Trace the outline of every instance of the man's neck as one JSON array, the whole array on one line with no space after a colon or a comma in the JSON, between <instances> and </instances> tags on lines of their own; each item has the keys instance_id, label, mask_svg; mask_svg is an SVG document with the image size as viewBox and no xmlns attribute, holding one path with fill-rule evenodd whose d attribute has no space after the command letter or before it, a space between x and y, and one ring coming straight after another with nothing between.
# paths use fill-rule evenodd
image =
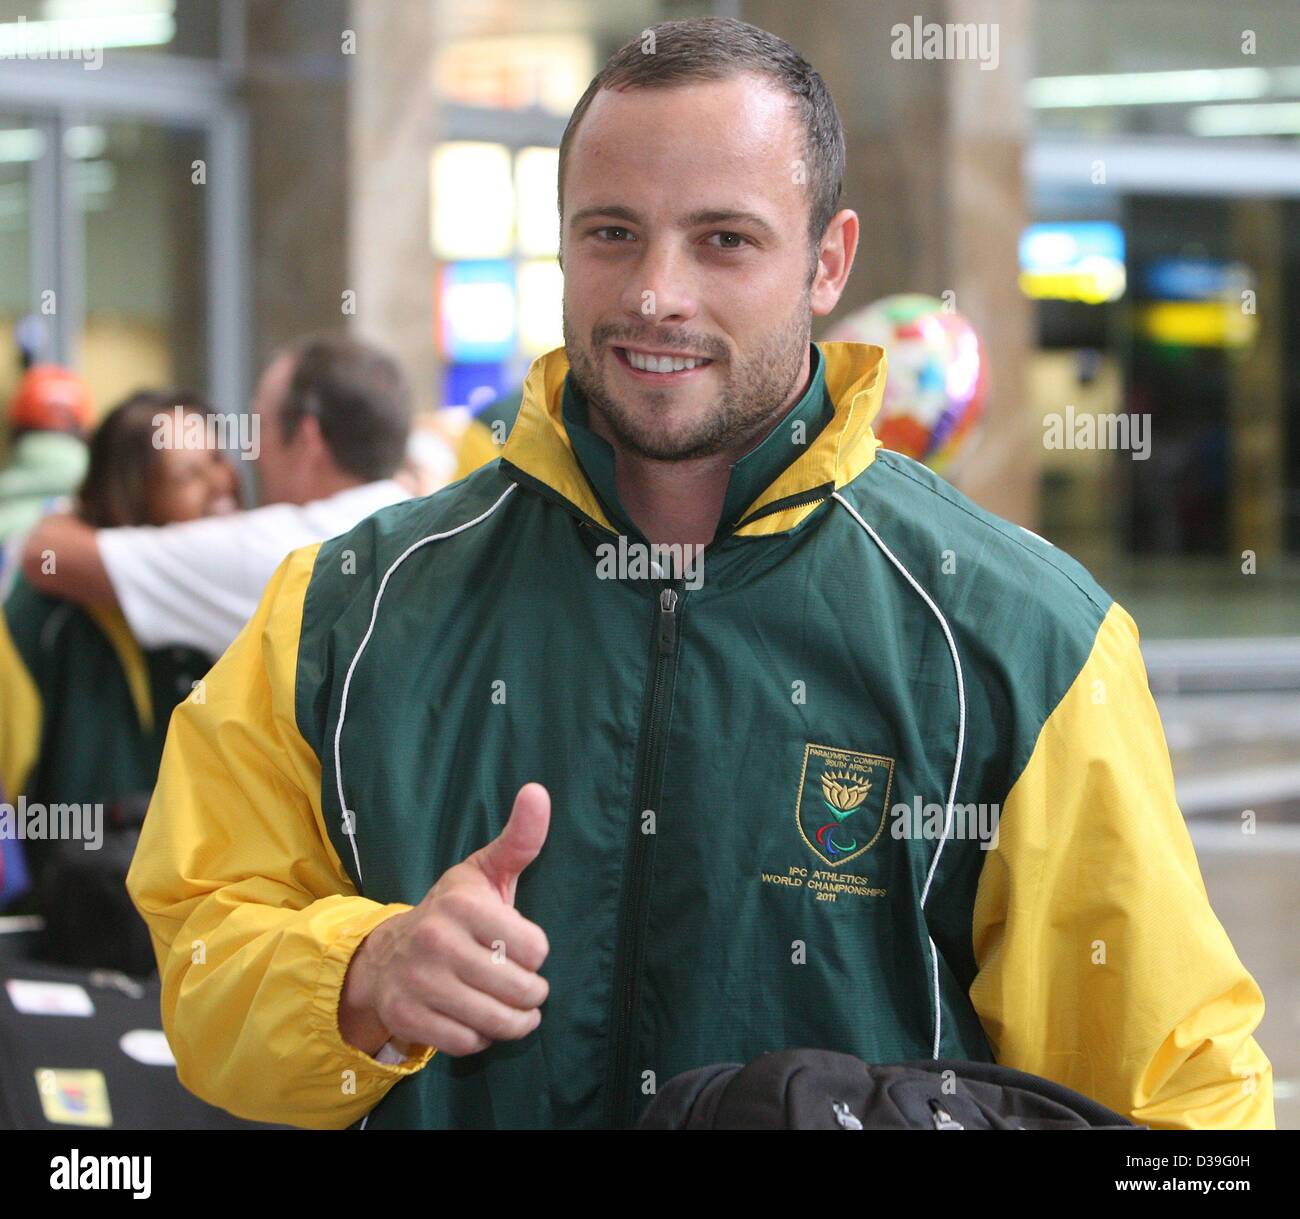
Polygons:
<instances>
[{"instance_id":1,"label":"man's neck","mask_svg":"<svg viewBox=\"0 0 1300 1219\"><path fill-rule=\"evenodd\" d=\"M330 498L339 493L364 485L364 481L339 469L334 465L317 472L303 492L304 497L297 502L305 504Z\"/></svg>"},{"instance_id":2,"label":"man's neck","mask_svg":"<svg viewBox=\"0 0 1300 1219\"><path fill-rule=\"evenodd\" d=\"M589 427L612 446L615 456L615 483L620 501L639 530L651 544L709 545L717 531L733 465L763 440L805 395L811 376L810 354L805 350L802 370L793 393L758 433L747 438L730 450L694 460L671 462L650 460L623 448L597 411L590 412Z\"/></svg>"}]
</instances>

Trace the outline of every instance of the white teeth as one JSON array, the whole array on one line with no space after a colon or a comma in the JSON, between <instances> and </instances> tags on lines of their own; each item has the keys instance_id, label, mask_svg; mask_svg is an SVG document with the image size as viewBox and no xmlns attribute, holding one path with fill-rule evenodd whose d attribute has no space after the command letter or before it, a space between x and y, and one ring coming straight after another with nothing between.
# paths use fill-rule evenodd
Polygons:
<instances>
[{"instance_id":1,"label":"white teeth","mask_svg":"<svg viewBox=\"0 0 1300 1219\"><path fill-rule=\"evenodd\" d=\"M630 364L638 370L660 373L677 372L692 369L709 361L703 359L648 355L628 349L624 349Z\"/></svg>"}]
</instances>

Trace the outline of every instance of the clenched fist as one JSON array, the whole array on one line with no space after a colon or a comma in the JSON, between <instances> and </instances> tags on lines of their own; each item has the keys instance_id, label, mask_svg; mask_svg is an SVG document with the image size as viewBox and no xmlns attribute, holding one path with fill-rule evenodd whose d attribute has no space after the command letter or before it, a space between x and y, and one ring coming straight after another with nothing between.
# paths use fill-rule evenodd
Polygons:
<instances>
[{"instance_id":1,"label":"clenched fist","mask_svg":"<svg viewBox=\"0 0 1300 1219\"><path fill-rule=\"evenodd\" d=\"M345 1041L373 1056L390 1037L435 1048L454 1057L477 1053L495 1041L520 1039L538 1027L549 984L538 973L550 949L544 932L513 908L518 877L542 850L549 828L550 798L545 788L533 782L519 789L507 824L496 839L444 873L415 908L384 921L363 940L350 961L340 1000L338 1025Z\"/></svg>"}]
</instances>

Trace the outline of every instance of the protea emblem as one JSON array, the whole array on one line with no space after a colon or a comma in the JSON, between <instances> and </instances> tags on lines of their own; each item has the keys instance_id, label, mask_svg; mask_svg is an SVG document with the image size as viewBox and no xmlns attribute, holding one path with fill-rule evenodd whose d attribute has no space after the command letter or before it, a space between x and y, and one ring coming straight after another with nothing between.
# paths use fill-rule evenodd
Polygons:
<instances>
[{"instance_id":1,"label":"protea emblem","mask_svg":"<svg viewBox=\"0 0 1300 1219\"><path fill-rule=\"evenodd\" d=\"M798 826L805 841L827 863L837 866L860 854L876 842L883 827L889 787L892 783L893 759L810 744L806 746L797 807Z\"/></svg>"},{"instance_id":2,"label":"protea emblem","mask_svg":"<svg viewBox=\"0 0 1300 1219\"><path fill-rule=\"evenodd\" d=\"M817 831L816 840L833 860L856 849L858 844L855 838L846 842L836 837L836 831L849 817L861 807L871 789L871 781L847 772L824 770L821 776L821 786L825 805L835 819L821 826ZM846 829L844 837L849 837Z\"/></svg>"}]
</instances>

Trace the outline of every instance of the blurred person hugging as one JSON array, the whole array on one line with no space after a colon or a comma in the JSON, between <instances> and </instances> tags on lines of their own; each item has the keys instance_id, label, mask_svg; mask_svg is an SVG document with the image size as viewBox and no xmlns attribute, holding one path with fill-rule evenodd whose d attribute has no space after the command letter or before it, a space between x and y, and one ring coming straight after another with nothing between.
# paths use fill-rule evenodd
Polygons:
<instances>
[{"instance_id":1,"label":"blurred person hugging","mask_svg":"<svg viewBox=\"0 0 1300 1219\"><path fill-rule=\"evenodd\" d=\"M262 506L223 517L150 526L96 525L68 517L49 517L26 539L22 561L25 578L42 592L84 605L120 608L133 636L146 648L194 647L215 657L226 649L253 613L274 570L290 550L346 532L375 511L410 498L412 488L396 480L410 439L412 415L409 386L399 364L375 346L342 335L308 336L276 352L260 376L248 415L240 417L240 457L254 463ZM46 553L57 555L57 565L46 564Z\"/></svg>"},{"instance_id":2,"label":"blurred person hugging","mask_svg":"<svg viewBox=\"0 0 1300 1219\"><path fill-rule=\"evenodd\" d=\"M143 811L155 780L171 710L197 691L211 658L189 648L142 649L117 608L79 605L41 593L20 574L0 614L0 788L6 870L0 896L15 911L49 910L43 881L56 855L73 851L90 865L90 850L102 845L105 809L110 819L129 806ZM175 426L185 420L209 418L207 407L195 394L174 390L143 390L132 395L108 413L90 440L88 468L78 496L75 518L90 527L159 526L233 512L239 507L236 470L222 453L193 440L207 431ZM46 564L57 565L58 555L49 553Z\"/></svg>"}]
</instances>

